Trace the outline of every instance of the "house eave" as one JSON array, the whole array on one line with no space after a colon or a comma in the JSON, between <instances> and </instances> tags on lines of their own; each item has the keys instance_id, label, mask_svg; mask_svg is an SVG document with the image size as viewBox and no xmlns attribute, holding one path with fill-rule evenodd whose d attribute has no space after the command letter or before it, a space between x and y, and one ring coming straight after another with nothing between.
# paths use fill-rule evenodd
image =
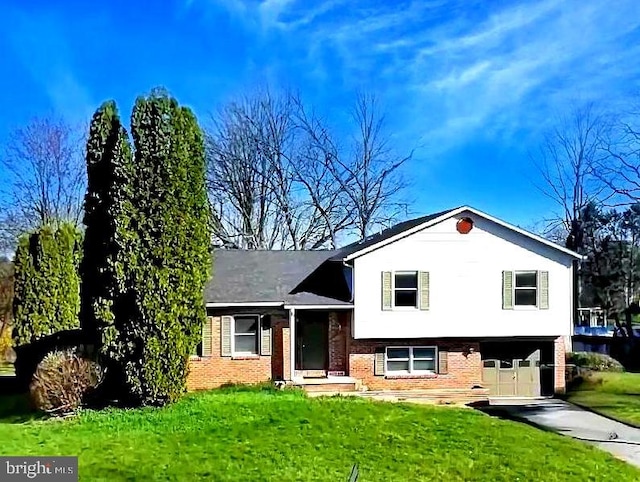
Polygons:
<instances>
[{"instance_id":1,"label":"house eave","mask_svg":"<svg viewBox=\"0 0 640 482\"><path fill-rule=\"evenodd\" d=\"M474 214L519 234L579 260L586 259L583 255L557 244L543 238L511 224L501 220L469 206L462 206L447 212L434 219L425 222L421 224L389 238L350 254L341 260L345 263L411 235L412 234L437 224L463 212L468 211Z\"/></svg>"},{"instance_id":2,"label":"house eave","mask_svg":"<svg viewBox=\"0 0 640 482\"><path fill-rule=\"evenodd\" d=\"M298 304L300 305L292 304L285 304L283 309L292 310L290 309L301 310L318 310L325 309L330 310L353 309L354 305L353 304L345 305L340 304L330 305L329 304L325 305L310 305Z\"/></svg>"},{"instance_id":3,"label":"house eave","mask_svg":"<svg viewBox=\"0 0 640 482\"><path fill-rule=\"evenodd\" d=\"M280 307L284 305L284 302L262 301L264 302L216 302L206 303L206 308L215 308L238 307Z\"/></svg>"}]
</instances>

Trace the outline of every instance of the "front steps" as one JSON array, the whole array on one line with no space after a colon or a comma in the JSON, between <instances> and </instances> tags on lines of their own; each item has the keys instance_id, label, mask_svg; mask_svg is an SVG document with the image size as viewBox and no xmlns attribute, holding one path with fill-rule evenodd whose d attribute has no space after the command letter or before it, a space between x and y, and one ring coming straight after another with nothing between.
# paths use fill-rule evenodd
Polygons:
<instances>
[{"instance_id":1,"label":"front steps","mask_svg":"<svg viewBox=\"0 0 640 482\"><path fill-rule=\"evenodd\" d=\"M435 404L447 405L450 404L460 405L467 404L479 404L488 403L489 397L489 390L482 388L474 388L472 389L439 389L417 390L372 391L360 392L358 396L384 401Z\"/></svg>"},{"instance_id":2,"label":"front steps","mask_svg":"<svg viewBox=\"0 0 640 482\"><path fill-rule=\"evenodd\" d=\"M293 385L303 388L307 392L316 395L323 395L341 393L350 393L357 392L361 387L360 381L354 378L346 376L326 376L328 377L316 378L308 378L296 377L293 381Z\"/></svg>"},{"instance_id":3,"label":"front steps","mask_svg":"<svg viewBox=\"0 0 640 482\"><path fill-rule=\"evenodd\" d=\"M362 384L360 380L346 376L329 376L321 378L306 378L298 377L293 380L293 385L304 389L310 396L345 395L351 395L383 401L421 403L429 404L448 405L484 404L489 402L489 390L484 388L460 389L444 389L369 391Z\"/></svg>"}]
</instances>

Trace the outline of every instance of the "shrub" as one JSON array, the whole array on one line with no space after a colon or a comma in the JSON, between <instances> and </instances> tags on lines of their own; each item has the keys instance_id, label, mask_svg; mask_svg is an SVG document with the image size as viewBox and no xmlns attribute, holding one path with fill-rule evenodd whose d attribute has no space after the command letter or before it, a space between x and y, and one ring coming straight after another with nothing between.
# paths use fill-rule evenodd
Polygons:
<instances>
[{"instance_id":1,"label":"shrub","mask_svg":"<svg viewBox=\"0 0 640 482\"><path fill-rule=\"evenodd\" d=\"M78 267L81 255L81 234L75 226L65 223L57 227L44 226L33 232L21 236L15 255L15 278L13 304L13 330L14 346L18 347L32 343L43 337L64 330L73 329L79 326L78 316L80 305L80 289Z\"/></svg>"},{"instance_id":2,"label":"shrub","mask_svg":"<svg viewBox=\"0 0 640 482\"><path fill-rule=\"evenodd\" d=\"M621 363L608 355L594 352L573 352L567 354L567 364L574 365L579 368L595 371L623 372L624 368Z\"/></svg>"},{"instance_id":3,"label":"shrub","mask_svg":"<svg viewBox=\"0 0 640 482\"><path fill-rule=\"evenodd\" d=\"M101 383L104 373L101 367L95 362L81 355L78 350L68 349L64 351L54 351L46 355L37 368L29 388L32 402L37 409L56 415L66 415L72 413L85 403L88 397Z\"/></svg>"}]
</instances>

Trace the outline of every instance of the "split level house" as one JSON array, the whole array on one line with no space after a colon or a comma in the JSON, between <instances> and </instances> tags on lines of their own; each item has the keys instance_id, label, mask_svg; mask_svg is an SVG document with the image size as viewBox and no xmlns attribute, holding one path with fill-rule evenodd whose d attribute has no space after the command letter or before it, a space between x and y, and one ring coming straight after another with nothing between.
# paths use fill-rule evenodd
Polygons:
<instances>
[{"instance_id":1,"label":"split level house","mask_svg":"<svg viewBox=\"0 0 640 482\"><path fill-rule=\"evenodd\" d=\"M191 359L188 387L193 390L217 387L229 383L254 383L272 380L327 390L421 390L474 392L503 396L537 396L565 391L565 352L570 348L574 314L574 261L580 258L579 254L466 205L401 223L364 240L333 251L276 251L216 250L214 257L214 276L205 293L208 318L202 330L202 342Z\"/></svg>"}]
</instances>

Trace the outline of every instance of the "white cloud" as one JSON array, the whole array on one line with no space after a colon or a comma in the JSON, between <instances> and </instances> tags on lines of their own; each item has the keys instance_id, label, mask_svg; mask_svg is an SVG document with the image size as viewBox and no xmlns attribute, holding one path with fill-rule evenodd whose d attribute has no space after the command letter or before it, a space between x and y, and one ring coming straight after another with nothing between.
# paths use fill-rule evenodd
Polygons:
<instances>
[{"instance_id":1,"label":"white cloud","mask_svg":"<svg viewBox=\"0 0 640 482\"><path fill-rule=\"evenodd\" d=\"M242 16L250 33L259 25L262 33L271 33L272 48L277 52L280 43L296 47L300 58L282 60L280 66L286 76L292 63L318 75L318 82L324 86L327 82L347 88L367 87L377 89L404 119L398 126L409 138L432 138L440 148L477 135L506 134L517 130L534 129L548 121L551 112L557 112L579 97L589 101L614 102L627 95L631 85L637 85L640 75L637 59L640 51L640 3L635 0L619 0L614 5L596 0L560 0L524 1L491 6L466 0L450 0L386 2L333 0L324 2L301 0L213 0Z\"/></svg>"}]
</instances>

